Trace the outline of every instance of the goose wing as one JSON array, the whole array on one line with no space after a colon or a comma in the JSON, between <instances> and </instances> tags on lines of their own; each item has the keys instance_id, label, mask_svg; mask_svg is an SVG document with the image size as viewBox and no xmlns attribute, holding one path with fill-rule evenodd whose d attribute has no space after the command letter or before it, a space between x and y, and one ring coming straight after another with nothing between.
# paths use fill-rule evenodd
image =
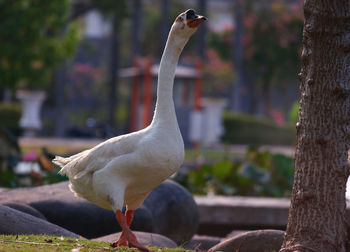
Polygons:
<instances>
[{"instance_id":1,"label":"goose wing","mask_svg":"<svg viewBox=\"0 0 350 252\"><path fill-rule=\"evenodd\" d=\"M110 139L96 146L91 149L86 150L72 156L68 157L64 157L56 156L52 162L63 168L58 172L62 175L66 175L70 178L77 179L89 173L92 173L98 170L103 168L113 159L121 155L126 154L132 152L135 146L135 139L134 134L129 134Z\"/></svg>"}]
</instances>

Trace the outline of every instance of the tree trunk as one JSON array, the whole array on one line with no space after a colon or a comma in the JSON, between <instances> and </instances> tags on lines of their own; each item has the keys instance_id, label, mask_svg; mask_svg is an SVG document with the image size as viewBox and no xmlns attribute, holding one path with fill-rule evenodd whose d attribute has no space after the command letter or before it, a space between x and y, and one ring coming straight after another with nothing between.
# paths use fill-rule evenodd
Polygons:
<instances>
[{"instance_id":1,"label":"tree trunk","mask_svg":"<svg viewBox=\"0 0 350 252\"><path fill-rule=\"evenodd\" d=\"M350 12L349 0L306 0L304 7L305 21L303 35L302 68L299 77L301 82L300 87L301 95L299 117L297 125L297 144L295 158L295 172L293 190L285 239L280 252L293 251L344 251L347 240L345 213L346 206L345 195L346 183L349 173L348 152L349 148L350 120Z\"/></svg>"},{"instance_id":2,"label":"tree trunk","mask_svg":"<svg viewBox=\"0 0 350 252\"><path fill-rule=\"evenodd\" d=\"M264 78L263 81L261 89L262 91L263 110L265 116L268 117L270 113L271 107L271 95L270 97L271 89L271 82L270 78Z\"/></svg>"}]
</instances>

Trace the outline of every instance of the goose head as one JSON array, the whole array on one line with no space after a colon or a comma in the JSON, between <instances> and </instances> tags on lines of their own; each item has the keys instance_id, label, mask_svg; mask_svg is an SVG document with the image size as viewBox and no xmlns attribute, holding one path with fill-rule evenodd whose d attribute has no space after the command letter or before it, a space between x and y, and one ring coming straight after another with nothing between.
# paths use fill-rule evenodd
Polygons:
<instances>
[{"instance_id":1,"label":"goose head","mask_svg":"<svg viewBox=\"0 0 350 252\"><path fill-rule=\"evenodd\" d=\"M193 9L189 9L178 16L172 26L172 32L176 34L179 38L180 37L187 39L194 33L202 22L206 20L206 17L196 14L194 10Z\"/></svg>"}]
</instances>

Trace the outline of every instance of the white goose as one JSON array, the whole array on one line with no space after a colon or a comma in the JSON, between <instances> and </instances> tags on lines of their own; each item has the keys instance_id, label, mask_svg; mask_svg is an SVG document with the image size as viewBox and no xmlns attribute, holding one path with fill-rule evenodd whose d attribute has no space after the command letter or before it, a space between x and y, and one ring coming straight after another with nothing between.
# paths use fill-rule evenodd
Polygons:
<instances>
[{"instance_id":1,"label":"white goose","mask_svg":"<svg viewBox=\"0 0 350 252\"><path fill-rule=\"evenodd\" d=\"M67 158L57 157L52 161L63 168L59 171L70 178L70 189L78 196L82 197L99 206L108 209L113 209L116 213L116 217L122 229L122 233L119 240L113 245L135 247L143 251L150 251L140 244L129 227L132 221L134 210L140 206L149 193L163 181L177 171L184 159L184 145L177 121L172 94L175 71L179 56L186 43L202 21L207 18L197 15L190 9L178 16L173 24L161 59L159 72L155 113L151 124L146 128L136 132L112 138L90 149ZM121 213L124 205L127 209L125 214Z\"/></svg>"}]
</instances>

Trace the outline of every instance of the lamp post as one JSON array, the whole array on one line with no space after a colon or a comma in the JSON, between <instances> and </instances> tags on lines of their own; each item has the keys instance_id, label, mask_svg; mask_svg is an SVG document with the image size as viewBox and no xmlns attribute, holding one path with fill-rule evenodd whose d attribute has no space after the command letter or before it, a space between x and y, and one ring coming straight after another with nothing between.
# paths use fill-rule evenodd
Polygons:
<instances>
[{"instance_id":1,"label":"lamp post","mask_svg":"<svg viewBox=\"0 0 350 252\"><path fill-rule=\"evenodd\" d=\"M243 29L243 17L242 0L234 0L235 20L235 29L233 43L232 47L233 49L233 53L232 57L234 64L236 76L236 82L234 86L233 86L231 103L231 107L234 112L240 112L248 110L249 99L248 98L248 88L244 80L243 63L243 47L242 43Z\"/></svg>"},{"instance_id":2,"label":"lamp post","mask_svg":"<svg viewBox=\"0 0 350 252\"><path fill-rule=\"evenodd\" d=\"M110 66L109 71L108 94L108 121L113 133L117 133L116 125L115 120L115 111L117 104L117 97L116 92L117 88L119 61L119 49L118 26L118 22L117 18L118 18L116 14L114 14L112 24L111 43Z\"/></svg>"}]
</instances>

